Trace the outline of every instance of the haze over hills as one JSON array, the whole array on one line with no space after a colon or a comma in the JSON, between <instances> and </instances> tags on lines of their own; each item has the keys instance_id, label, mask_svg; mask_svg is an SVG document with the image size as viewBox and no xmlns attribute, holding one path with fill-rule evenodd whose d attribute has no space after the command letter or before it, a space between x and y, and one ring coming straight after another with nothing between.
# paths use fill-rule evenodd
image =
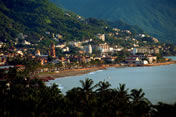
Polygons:
<instances>
[{"instance_id":1,"label":"haze over hills","mask_svg":"<svg viewBox=\"0 0 176 117\"><path fill-rule=\"evenodd\" d=\"M133 25L137 25L142 28L146 32L158 38L162 41L167 42L172 42L176 43L176 13L176 0L51 0L60 6L73 11L85 17L92 17L99 18L111 21L114 21L121 20L125 22Z\"/></svg>"}]
</instances>

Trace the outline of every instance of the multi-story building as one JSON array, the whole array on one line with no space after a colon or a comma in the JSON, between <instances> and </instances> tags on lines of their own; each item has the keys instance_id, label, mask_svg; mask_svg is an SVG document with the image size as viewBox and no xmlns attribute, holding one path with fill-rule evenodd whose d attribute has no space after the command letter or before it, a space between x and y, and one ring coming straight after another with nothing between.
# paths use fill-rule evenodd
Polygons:
<instances>
[{"instance_id":1,"label":"multi-story building","mask_svg":"<svg viewBox=\"0 0 176 117\"><path fill-rule=\"evenodd\" d=\"M110 48L108 44L106 43L102 44L99 44L99 51L100 49L101 53L104 53L109 52L109 48Z\"/></svg>"},{"instance_id":2,"label":"multi-story building","mask_svg":"<svg viewBox=\"0 0 176 117\"><path fill-rule=\"evenodd\" d=\"M130 56L126 58L126 62L130 63L131 64L144 64L145 62L145 65L147 60L147 63L152 64L152 63L156 63L157 61L157 57L155 56L149 55L145 56L141 55L133 55L131 56Z\"/></svg>"},{"instance_id":3,"label":"multi-story building","mask_svg":"<svg viewBox=\"0 0 176 117\"><path fill-rule=\"evenodd\" d=\"M84 46L84 49L85 53L92 54L92 46L90 45L86 45L88 46Z\"/></svg>"},{"instance_id":4,"label":"multi-story building","mask_svg":"<svg viewBox=\"0 0 176 117\"><path fill-rule=\"evenodd\" d=\"M97 34L97 38L103 41L105 41L105 34Z\"/></svg>"},{"instance_id":5,"label":"multi-story building","mask_svg":"<svg viewBox=\"0 0 176 117\"><path fill-rule=\"evenodd\" d=\"M130 56L126 59L126 63L127 62L130 64L140 64L141 62L141 58L139 56L133 55L134 56Z\"/></svg>"},{"instance_id":6,"label":"multi-story building","mask_svg":"<svg viewBox=\"0 0 176 117\"><path fill-rule=\"evenodd\" d=\"M136 53L147 54L156 54L160 53L159 48L133 48L133 52L132 50L133 55L138 54Z\"/></svg>"}]
</instances>

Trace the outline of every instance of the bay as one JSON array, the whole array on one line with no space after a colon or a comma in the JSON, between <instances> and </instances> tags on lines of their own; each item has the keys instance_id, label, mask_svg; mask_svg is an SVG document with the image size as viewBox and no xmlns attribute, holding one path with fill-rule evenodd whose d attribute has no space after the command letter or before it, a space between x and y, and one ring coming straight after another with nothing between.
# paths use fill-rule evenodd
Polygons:
<instances>
[{"instance_id":1,"label":"bay","mask_svg":"<svg viewBox=\"0 0 176 117\"><path fill-rule=\"evenodd\" d=\"M64 94L69 90L75 87L81 86L80 82L78 81L83 80L86 78L92 78L95 84L99 82L100 81L107 81L111 84L111 88L117 88L121 82L121 84L126 84L126 88L129 88L129 94L131 89L137 89L142 88L145 93L145 97L147 97L154 105L158 102L172 103L176 102L176 64L172 64L170 65L161 66L143 67L134 67L114 68L110 68L106 70L101 70L94 72L93 72L79 76L73 76L69 77L59 78L55 80L52 80L46 83L49 86L53 84L54 83L58 84L60 89L61 89ZM168 57L175 60L176 60L176 57Z\"/></svg>"}]
</instances>

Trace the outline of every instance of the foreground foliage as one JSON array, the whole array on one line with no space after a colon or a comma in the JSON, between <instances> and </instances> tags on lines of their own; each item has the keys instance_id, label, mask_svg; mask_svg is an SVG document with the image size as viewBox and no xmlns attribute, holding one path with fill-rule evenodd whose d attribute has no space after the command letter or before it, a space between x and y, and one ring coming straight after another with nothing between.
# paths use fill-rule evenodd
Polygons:
<instances>
[{"instance_id":1,"label":"foreground foliage","mask_svg":"<svg viewBox=\"0 0 176 117\"><path fill-rule=\"evenodd\" d=\"M76 117L166 117L170 117L176 114L176 104L172 105L161 103L156 104L158 105L152 105L150 101L146 98L144 96L142 89L133 89L130 91L126 89L124 84L120 84L119 87L114 89L110 88L110 84L108 82L102 81L95 85L93 84L93 80L87 79L84 81L80 81L82 86L80 87L76 87L70 90L64 95L62 94L57 85L53 84L52 86L48 87L41 81L37 79L31 79L16 75L13 80L7 79L9 80L1 80L0 89L0 116L3 117L53 117L57 116Z\"/></svg>"}]
</instances>

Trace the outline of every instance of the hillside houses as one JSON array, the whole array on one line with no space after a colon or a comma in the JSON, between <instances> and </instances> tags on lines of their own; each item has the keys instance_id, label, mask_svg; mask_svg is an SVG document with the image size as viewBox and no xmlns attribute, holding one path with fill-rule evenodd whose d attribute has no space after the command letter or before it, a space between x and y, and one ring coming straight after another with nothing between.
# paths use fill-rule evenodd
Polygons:
<instances>
[{"instance_id":1,"label":"hillside houses","mask_svg":"<svg viewBox=\"0 0 176 117\"><path fill-rule=\"evenodd\" d=\"M101 33L97 34L97 38L103 41L105 41L105 34L99 34Z\"/></svg>"},{"instance_id":2,"label":"hillside houses","mask_svg":"<svg viewBox=\"0 0 176 117\"><path fill-rule=\"evenodd\" d=\"M0 42L0 48L2 48L4 44L3 42Z\"/></svg>"},{"instance_id":3,"label":"hillside houses","mask_svg":"<svg viewBox=\"0 0 176 117\"><path fill-rule=\"evenodd\" d=\"M95 33L93 37L84 37L78 40L76 39L68 40L64 40L64 34L49 32L45 32L45 36L39 37L40 40L34 45L32 41L31 43L24 34L20 33L18 38L24 39L23 47L19 49L14 46L8 48L6 52L1 51L0 58L0 66L4 66L8 64L7 63L8 58L14 58L17 56L22 58L29 57L32 59L37 59L40 64L42 68L46 68L51 65L57 68L62 67L59 69L67 69L87 67L96 66L93 64L100 64L98 65L107 64L136 64L136 65L151 64L157 62L156 54L159 54L162 50L168 51L171 47L163 48L163 45L153 45L145 44L140 40L134 36L132 36L132 32L128 30L121 30L117 28L113 28L111 31L107 32ZM45 40L46 34L51 41L52 41L48 47L42 48L38 45ZM147 35L142 34L138 37L147 37ZM51 70L49 68L42 71L52 71L55 69ZM0 43L2 48L6 44ZM157 39L153 39L156 41L157 43ZM45 51L41 49L46 49ZM142 42L142 47L141 45Z\"/></svg>"}]
</instances>

